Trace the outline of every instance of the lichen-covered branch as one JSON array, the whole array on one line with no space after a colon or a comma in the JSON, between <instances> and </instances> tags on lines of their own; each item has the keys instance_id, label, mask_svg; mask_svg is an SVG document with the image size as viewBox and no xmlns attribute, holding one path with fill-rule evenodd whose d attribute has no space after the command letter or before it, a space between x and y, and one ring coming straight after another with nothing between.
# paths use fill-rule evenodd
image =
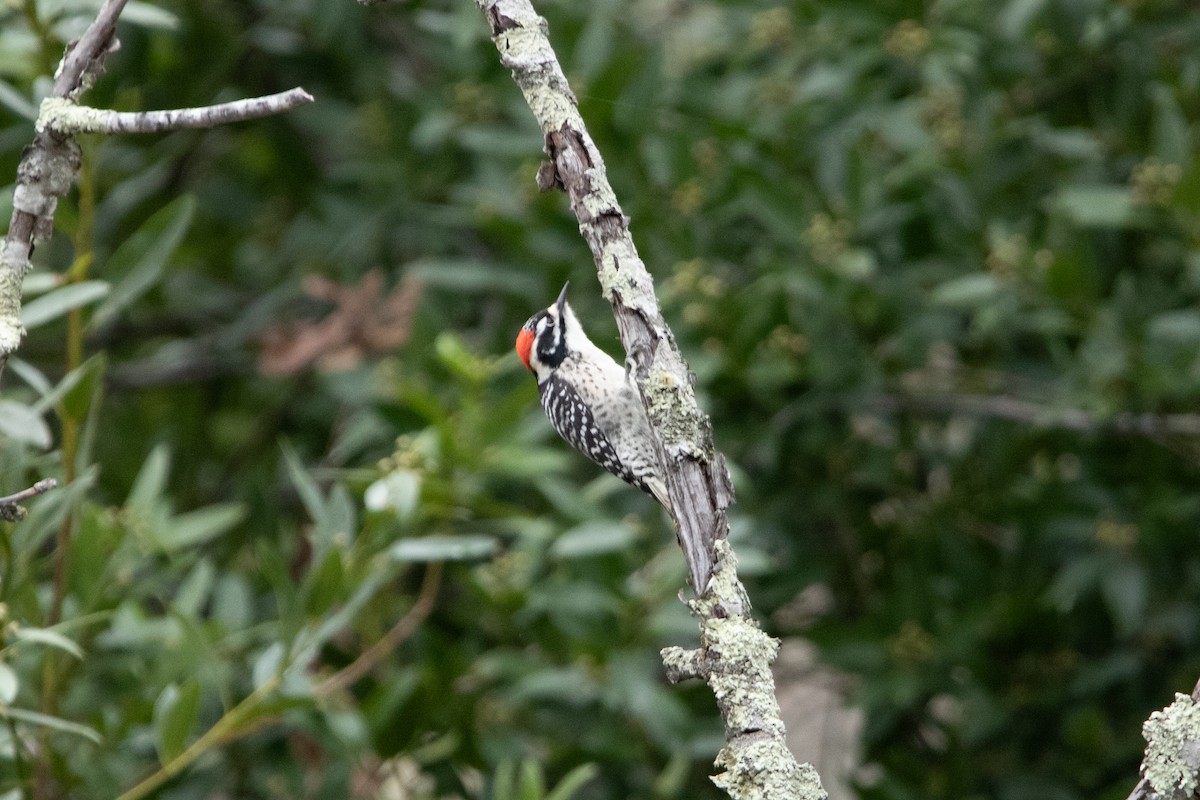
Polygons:
<instances>
[{"instance_id":1,"label":"lichen-covered branch","mask_svg":"<svg viewBox=\"0 0 1200 800\"><path fill-rule=\"evenodd\" d=\"M50 238L58 200L68 192L75 179L80 163L80 151L73 138L48 128L41 128L36 133L33 142L25 151L19 164L10 225L0 250L0 372L20 343L24 332L19 319L22 281L30 266L30 259L36 243ZM104 57L115 47L114 28L127 0L104 0L94 20L79 39L69 45L56 74L50 97L75 101L94 81L103 68Z\"/></svg>"},{"instance_id":2,"label":"lichen-covered branch","mask_svg":"<svg viewBox=\"0 0 1200 800\"><path fill-rule=\"evenodd\" d=\"M814 768L798 764L787 749L770 667L778 651L778 642L762 632L750 615L750 605L736 572L736 559L727 541L728 525L726 511L734 496L723 457L714 448L710 421L697 404L687 366L660 311L652 280L634 245L626 218L606 177L604 163L578 111L576 103L548 39L546 24L527 0L475 0L488 22L503 65L508 66L543 131L548 159L536 177L542 190L561 189L566 193L595 261L603 294L611 303L628 360L661 448L678 537L698 599L688 604L701 623L701 648L694 651L668 647L662 654L669 679L703 678L712 688L725 725L726 744L716 760L721 772L712 780L736 800L815 800L826 797Z\"/></svg>"},{"instance_id":3,"label":"lichen-covered branch","mask_svg":"<svg viewBox=\"0 0 1200 800\"><path fill-rule=\"evenodd\" d=\"M633 368L652 424L666 458L668 487L693 588L703 594L713 569L712 545L727 534L726 509L732 500L732 487L723 460L714 450L709 420L696 403L689 372L671 332L661 314L649 274L634 245L626 218L608 181L602 157L592 141L547 36L545 21L537 16L528 0L475 0L488 19L502 63L510 69L542 129L549 160L538 174L539 187L565 190L595 260L602 292L612 305L629 365Z\"/></svg>"},{"instance_id":4,"label":"lichen-covered branch","mask_svg":"<svg viewBox=\"0 0 1200 800\"><path fill-rule=\"evenodd\" d=\"M701 620L701 645L698 651L669 646L661 652L668 679L673 683L695 678L703 679L712 688L724 722L726 745L719 753L715 764L722 770L712 780L734 799L802 798L807 800L825 797L817 771L809 764L798 765L784 743L786 731L781 718L770 667L778 654L779 642L762 631L748 616L722 617L717 597L743 592L736 575L736 557L725 538L716 543L718 568L711 591L688 605Z\"/></svg>"},{"instance_id":5,"label":"lichen-covered branch","mask_svg":"<svg viewBox=\"0 0 1200 800\"><path fill-rule=\"evenodd\" d=\"M119 112L78 105L67 98L47 98L42 105L38 121L39 128L46 127L61 133L103 133L107 134L152 133L184 129L209 128L224 124L268 116L284 112L301 105L313 102L314 98L302 88L295 88L285 92L202 107L140 112Z\"/></svg>"},{"instance_id":6,"label":"lichen-covered branch","mask_svg":"<svg viewBox=\"0 0 1200 800\"><path fill-rule=\"evenodd\" d=\"M206 127L279 113L314 99L301 89L201 108L131 113L100 110L78 105L79 98L102 71L105 57L116 49L115 26L127 0L104 0L95 18L80 39L70 44L57 70L51 95L43 103L32 144L26 149L19 164L10 225L0 250L0 372L20 344L24 333L20 320L21 286L36 244L51 237L58 199L66 195L75 180L80 163L80 152L73 135L84 132L115 133L142 133L188 128Z\"/></svg>"}]
</instances>

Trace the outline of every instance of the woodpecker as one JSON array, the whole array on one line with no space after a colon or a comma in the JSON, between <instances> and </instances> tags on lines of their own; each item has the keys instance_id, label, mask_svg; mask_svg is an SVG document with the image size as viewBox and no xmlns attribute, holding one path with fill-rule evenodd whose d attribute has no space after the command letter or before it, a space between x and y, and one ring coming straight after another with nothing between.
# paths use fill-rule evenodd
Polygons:
<instances>
[{"instance_id":1,"label":"woodpecker","mask_svg":"<svg viewBox=\"0 0 1200 800\"><path fill-rule=\"evenodd\" d=\"M573 447L614 475L648 493L669 511L672 507L649 423L636 386L627 371L588 338L566 299L569 281L554 304L535 314L523 325L516 338L516 351L522 362L536 376L541 404L555 430Z\"/></svg>"}]
</instances>

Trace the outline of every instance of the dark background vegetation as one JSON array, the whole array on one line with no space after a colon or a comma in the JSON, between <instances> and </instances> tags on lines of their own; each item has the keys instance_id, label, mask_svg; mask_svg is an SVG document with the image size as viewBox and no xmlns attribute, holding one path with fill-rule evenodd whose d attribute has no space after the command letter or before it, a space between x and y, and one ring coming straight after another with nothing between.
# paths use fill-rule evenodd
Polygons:
<instances>
[{"instance_id":1,"label":"dark background vegetation","mask_svg":"<svg viewBox=\"0 0 1200 800\"><path fill-rule=\"evenodd\" d=\"M553 436L511 346L517 327L571 278L573 303L599 343L615 352L616 332L564 197L535 192L541 137L469 0L411 0L364 9L350 0L131 3L119 32L123 46L87 102L124 110L200 105L304 85L318 102L284 116L203 132L84 140L84 171L25 287L29 336L0 386L0 495L50 475L71 483L33 503L28 521L3 525L0 791L110 798L150 774L216 723L228 726L161 797L542 797L572 771L558 796L586 798L717 798L706 777L722 735L708 689L666 686L656 651L696 638L676 591L685 583L682 558L652 502L587 464ZM771 634L815 641L824 663L847 674L850 703L864 710L860 798L1125 798L1136 777L1142 720L1200 677L1200 450L1194 430L1200 389L1200 12L1183 0L1073 0L810 2L543 1L552 36L736 476L735 541L758 615ZM63 40L79 33L94 5L34 0L0 4L0 185L10 183ZM384 661L348 689L322 684L409 611L423 580L439 589L433 612ZM64 581L54 582L55 541L69 542Z\"/></svg>"}]
</instances>

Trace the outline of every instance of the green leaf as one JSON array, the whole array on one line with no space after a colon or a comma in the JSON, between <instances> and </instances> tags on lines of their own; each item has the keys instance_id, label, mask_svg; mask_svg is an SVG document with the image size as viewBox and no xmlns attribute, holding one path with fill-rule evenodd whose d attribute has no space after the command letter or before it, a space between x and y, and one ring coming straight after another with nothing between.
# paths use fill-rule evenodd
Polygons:
<instances>
[{"instance_id":1,"label":"green leaf","mask_svg":"<svg viewBox=\"0 0 1200 800\"><path fill-rule=\"evenodd\" d=\"M545 793L545 783L541 768L537 762L527 758L521 764L518 791L518 800L542 800Z\"/></svg>"},{"instance_id":2,"label":"green leaf","mask_svg":"<svg viewBox=\"0 0 1200 800\"><path fill-rule=\"evenodd\" d=\"M1189 309L1182 309L1162 313L1157 315L1150 320L1147 326L1147 334L1149 338L1182 345L1194 346L1200 344L1200 311Z\"/></svg>"},{"instance_id":3,"label":"green leaf","mask_svg":"<svg viewBox=\"0 0 1200 800\"><path fill-rule=\"evenodd\" d=\"M84 738L96 744L102 744L102 739L99 733L90 727L60 718L34 711L0 706L0 717L57 731Z\"/></svg>"},{"instance_id":4,"label":"green leaf","mask_svg":"<svg viewBox=\"0 0 1200 800\"><path fill-rule=\"evenodd\" d=\"M155 702L153 710L153 725L160 762L165 764L183 752L188 738L197 721L200 707L200 684L194 679L186 681L180 688L171 683L164 688Z\"/></svg>"},{"instance_id":5,"label":"green leaf","mask_svg":"<svg viewBox=\"0 0 1200 800\"><path fill-rule=\"evenodd\" d=\"M29 274L24 278L21 288L23 298L28 298L51 291L61 286L65 277L61 273L36 271ZM13 187L5 187L4 191L11 195Z\"/></svg>"},{"instance_id":6,"label":"green leaf","mask_svg":"<svg viewBox=\"0 0 1200 800\"><path fill-rule=\"evenodd\" d=\"M1005 40L1018 40L1024 37L1031 21L1041 12L1046 4L1046 0L1009 0L997 14L996 23L997 29Z\"/></svg>"},{"instance_id":7,"label":"green leaf","mask_svg":"<svg viewBox=\"0 0 1200 800\"><path fill-rule=\"evenodd\" d=\"M325 500L315 481L305 469L298 455L290 443L283 441L281 445L286 466L293 485L310 516L315 520L321 520L326 513Z\"/></svg>"},{"instance_id":8,"label":"green leaf","mask_svg":"<svg viewBox=\"0 0 1200 800\"><path fill-rule=\"evenodd\" d=\"M107 324L159 281L170 258L178 246L192 219L197 201L190 195L182 195L154 214L113 253L105 266L106 274L123 275L106 300L94 312L89 327L94 330Z\"/></svg>"},{"instance_id":9,"label":"green leaf","mask_svg":"<svg viewBox=\"0 0 1200 800\"><path fill-rule=\"evenodd\" d=\"M241 522L245 517L245 509L240 503L215 504L214 505L175 516L170 521L165 530L161 531L157 538L158 543L165 551L170 552L194 546L223 534Z\"/></svg>"},{"instance_id":10,"label":"green leaf","mask_svg":"<svg viewBox=\"0 0 1200 800\"><path fill-rule=\"evenodd\" d=\"M126 507L148 513L161 499L170 466L170 455L166 444L158 444L150 453L141 467L127 498Z\"/></svg>"},{"instance_id":11,"label":"green leaf","mask_svg":"<svg viewBox=\"0 0 1200 800\"><path fill-rule=\"evenodd\" d=\"M570 800L579 789L599 775L599 769L596 764L590 763L577 766L564 776L554 789L547 795L545 800Z\"/></svg>"},{"instance_id":12,"label":"green leaf","mask_svg":"<svg viewBox=\"0 0 1200 800\"><path fill-rule=\"evenodd\" d=\"M229 573L224 575L217 581L212 600L212 613L214 618L224 624L225 628L231 631L240 630L249 625L254 616L254 593L244 576L234 573Z\"/></svg>"},{"instance_id":13,"label":"green leaf","mask_svg":"<svg viewBox=\"0 0 1200 800\"><path fill-rule=\"evenodd\" d=\"M0 81L0 105L7 107L13 112L31 121L37 120L38 115L38 109L28 98L25 94L17 90L8 82Z\"/></svg>"},{"instance_id":14,"label":"green leaf","mask_svg":"<svg viewBox=\"0 0 1200 800\"><path fill-rule=\"evenodd\" d=\"M1001 291L1002 285L995 275L988 273L973 273L949 280L937 286L931 293L930 300L932 304L959 309L967 309L976 308L992 301Z\"/></svg>"},{"instance_id":15,"label":"green leaf","mask_svg":"<svg viewBox=\"0 0 1200 800\"><path fill-rule=\"evenodd\" d=\"M96 354L63 377L58 384L46 390L32 408L41 413L51 408L89 378L98 378L103 372L106 360L103 354ZM82 412L86 410L86 403L81 407L77 402L63 403L70 406L67 411L74 416L82 416ZM84 391L79 394L90 400L94 387L95 380L88 380Z\"/></svg>"},{"instance_id":16,"label":"green leaf","mask_svg":"<svg viewBox=\"0 0 1200 800\"><path fill-rule=\"evenodd\" d=\"M512 761L505 760L498 765L493 776L492 795L492 800L515 800L515 767Z\"/></svg>"},{"instance_id":17,"label":"green leaf","mask_svg":"<svg viewBox=\"0 0 1200 800\"><path fill-rule=\"evenodd\" d=\"M94 437L96 422L100 405L99 401L104 389L103 379L107 368L107 354L102 350L85 361L79 368L64 378L65 387L61 396L61 404L64 411L76 419L87 418L87 426L91 428L91 433ZM87 448L81 445L80 453L82 459ZM87 444L87 430L81 439Z\"/></svg>"},{"instance_id":18,"label":"green leaf","mask_svg":"<svg viewBox=\"0 0 1200 800\"><path fill-rule=\"evenodd\" d=\"M330 488L327 499L325 517L319 521L323 529L321 533L323 537L328 537L328 541L323 543L326 549L342 537L351 542L358 529L357 514L357 505L344 485L340 483L334 483Z\"/></svg>"},{"instance_id":19,"label":"green leaf","mask_svg":"<svg viewBox=\"0 0 1200 800\"><path fill-rule=\"evenodd\" d=\"M875 275L878 270L878 265L873 253L865 248L852 248L837 257L832 265L833 270L847 279L860 282L868 280Z\"/></svg>"},{"instance_id":20,"label":"green leaf","mask_svg":"<svg viewBox=\"0 0 1200 800\"><path fill-rule=\"evenodd\" d=\"M1118 634L1124 636L1133 636L1144 627L1148 600L1148 581L1145 571L1139 564L1132 562L1122 562L1103 576L1100 587L1106 606L1115 624Z\"/></svg>"},{"instance_id":21,"label":"green leaf","mask_svg":"<svg viewBox=\"0 0 1200 800\"><path fill-rule=\"evenodd\" d=\"M15 629L14 637L17 641L35 643L61 650L68 653L78 659L83 661L84 653L77 643L57 632L51 629L41 628L22 628Z\"/></svg>"},{"instance_id":22,"label":"green leaf","mask_svg":"<svg viewBox=\"0 0 1200 800\"><path fill-rule=\"evenodd\" d=\"M19 680L17 674L7 663L0 661L0 706L9 706L15 699L19 689Z\"/></svg>"},{"instance_id":23,"label":"green leaf","mask_svg":"<svg viewBox=\"0 0 1200 800\"><path fill-rule=\"evenodd\" d=\"M309 572L305 577L304 583L306 591L305 609L311 616L319 616L335 605L344 594L346 579L342 553L331 549L324 556L317 567Z\"/></svg>"},{"instance_id":24,"label":"green leaf","mask_svg":"<svg viewBox=\"0 0 1200 800\"><path fill-rule=\"evenodd\" d=\"M554 541L550 548L551 555L563 559L585 558L625 550L632 544L636 537L631 527L620 522L600 521L591 521L572 528Z\"/></svg>"},{"instance_id":25,"label":"green leaf","mask_svg":"<svg viewBox=\"0 0 1200 800\"><path fill-rule=\"evenodd\" d=\"M1052 206L1076 224L1083 227L1108 228L1121 228L1133 226L1137 220L1135 207L1128 187L1121 185L1084 185L1064 188L1053 197Z\"/></svg>"},{"instance_id":26,"label":"green leaf","mask_svg":"<svg viewBox=\"0 0 1200 800\"><path fill-rule=\"evenodd\" d=\"M1172 88L1165 84L1158 83L1151 86L1150 95L1154 104L1154 113L1152 126L1153 154L1164 162L1182 165L1186 165L1190 159L1192 148L1189 122L1177 103Z\"/></svg>"},{"instance_id":27,"label":"green leaf","mask_svg":"<svg viewBox=\"0 0 1200 800\"><path fill-rule=\"evenodd\" d=\"M207 600L211 596L216 576L216 568L211 560L207 558L202 558L195 565L181 584L174 598L172 605L176 612L184 616L193 618L198 617Z\"/></svg>"},{"instance_id":28,"label":"green leaf","mask_svg":"<svg viewBox=\"0 0 1200 800\"><path fill-rule=\"evenodd\" d=\"M498 542L494 537L486 535L437 535L425 537L401 540L390 549L392 559L407 562L452 561L476 560L490 557L497 550Z\"/></svg>"},{"instance_id":29,"label":"green leaf","mask_svg":"<svg viewBox=\"0 0 1200 800\"><path fill-rule=\"evenodd\" d=\"M178 16L167 10L155 5L137 0L130 0L122 12L121 21L147 28L168 31L178 30L180 23Z\"/></svg>"},{"instance_id":30,"label":"green leaf","mask_svg":"<svg viewBox=\"0 0 1200 800\"><path fill-rule=\"evenodd\" d=\"M68 285L37 298L24 306L21 312L21 322L27 331L65 315L72 310L93 303L108 294L110 290L110 283L98 280L90 280Z\"/></svg>"},{"instance_id":31,"label":"green leaf","mask_svg":"<svg viewBox=\"0 0 1200 800\"><path fill-rule=\"evenodd\" d=\"M274 642L265 649L255 661L252 670L252 684L256 690L262 687L276 676L284 666L283 662L286 651L284 645L280 642Z\"/></svg>"},{"instance_id":32,"label":"green leaf","mask_svg":"<svg viewBox=\"0 0 1200 800\"><path fill-rule=\"evenodd\" d=\"M317 647L350 624L373 597L391 581L397 568L392 562L385 562L375 567L356 587L352 595L338 608L327 616L311 634L310 644Z\"/></svg>"},{"instance_id":33,"label":"green leaf","mask_svg":"<svg viewBox=\"0 0 1200 800\"><path fill-rule=\"evenodd\" d=\"M34 389L40 395L44 395L53 389L51 382L42 371L28 362L14 356L9 358L8 368L22 379L29 387Z\"/></svg>"},{"instance_id":34,"label":"green leaf","mask_svg":"<svg viewBox=\"0 0 1200 800\"><path fill-rule=\"evenodd\" d=\"M435 338L434 349L442 363L462 379L474 382L485 382L490 374L489 362L470 351L461 337L449 331L444 331Z\"/></svg>"},{"instance_id":35,"label":"green leaf","mask_svg":"<svg viewBox=\"0 0 1200 800\"><path fill-rule=\"evenodd\" d=\"M14 441L27 443L47 450L52 444L52 437L50 429L40 415L32 408L22 403L9 400L0 400L0 436Z\"/></svg>"}]
</instances>

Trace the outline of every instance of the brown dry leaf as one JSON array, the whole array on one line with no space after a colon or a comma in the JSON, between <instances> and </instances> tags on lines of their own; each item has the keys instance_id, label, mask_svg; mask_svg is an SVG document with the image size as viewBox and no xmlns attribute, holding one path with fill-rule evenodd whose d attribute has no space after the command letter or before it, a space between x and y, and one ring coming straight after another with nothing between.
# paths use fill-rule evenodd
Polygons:
<instances>
[{"instance_id":1,"label":"brown dry leaf","mask_svg":"<svg viewBox=\"0 0 1200 800\"><path fill-rule=\"evenodd\" d=\"M332 303L333 307L324 319L317 321L295 321L269 329L263 335L258 367L261 374L271 376L292 375L314 366L325 373L350 370L373 354L398 348L406 343L411 333L412 316L421 286L406 277L389 293L383 295L384 279L381 270L373 269L356 285L344 286L317 275L306 276L303 282L305 293L314 299Z\"/></svg>"}]
</instances>

